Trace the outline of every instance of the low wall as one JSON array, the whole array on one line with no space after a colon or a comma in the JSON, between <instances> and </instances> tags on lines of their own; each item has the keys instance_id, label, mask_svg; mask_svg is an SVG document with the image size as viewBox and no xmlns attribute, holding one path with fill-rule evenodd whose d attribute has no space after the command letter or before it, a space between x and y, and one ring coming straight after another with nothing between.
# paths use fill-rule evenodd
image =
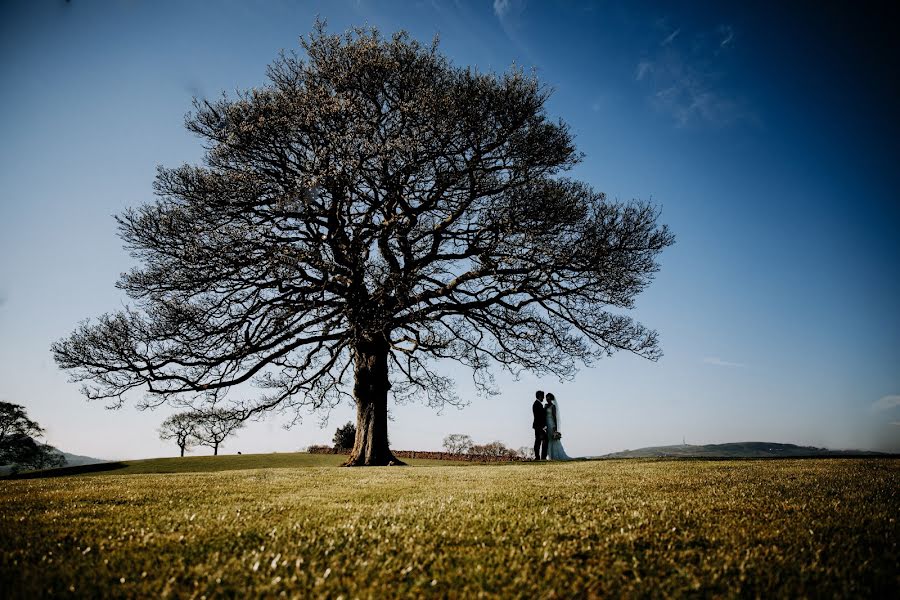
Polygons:
<instances>
[{"instance_id":1,"label":"low wall","mask_svg":"<svg viewBox=\"0 0 900 600\"><path fill-rule=\"evenodd\" d=\"M523 460L520 456L497 456L464 454L460 454L444 452L424 451L400 451L392 450L393 454L399 458L431 459L436 460L449 460L471 462L519 462ZM346 450L329 447L319 446L314 446L307 449L307 452L314 454L349 454Z\"/></svg>"}]
</instances>

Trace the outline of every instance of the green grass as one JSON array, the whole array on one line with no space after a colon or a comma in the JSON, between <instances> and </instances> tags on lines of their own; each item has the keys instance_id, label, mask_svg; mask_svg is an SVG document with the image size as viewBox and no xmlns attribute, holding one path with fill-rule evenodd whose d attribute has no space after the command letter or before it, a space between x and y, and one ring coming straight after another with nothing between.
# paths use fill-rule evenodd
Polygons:
<instances>
[{"instance_id":1,"label":"green grass","mask_svg":"<svg viewBox=\"0 0 900 600\"><path fill-rule=\"evenodd\" d=\"M93 597L289 596L318 597L452 596L548 597L629 596L896 597L900 586L900 514L900 461L879 459L760 461L598 461L571 463L344 469L327 466L141 474L108 474L0 482L0 588L6 597L33 597L54 593Z\"/></svg>"},{"instance_id":2,"label":"green grass","mask_svg":"<svg viewBox=\"0 0 900 600\"><path fill-rule=\"evenodd\" d=\"M347 460L347 455L295 453L271 453L262 454L207 456L194 456L121 461L74 466L42 471L27 472L10 478L17 479L41 478L91 474L120 475L164 473L192 473L271 468L337 467ZM443 465L458 466L472 464L460 461L445 461L421 459L402 459L413 466L439 466Z\"/></svg>"}]
</instances>

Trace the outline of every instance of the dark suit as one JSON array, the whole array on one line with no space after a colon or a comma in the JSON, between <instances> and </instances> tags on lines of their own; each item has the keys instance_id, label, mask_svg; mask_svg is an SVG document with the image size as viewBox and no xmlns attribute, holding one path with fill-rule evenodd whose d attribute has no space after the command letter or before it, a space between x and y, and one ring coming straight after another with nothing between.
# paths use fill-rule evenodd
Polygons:
<instances>
[{"instance_id":1,"label":"dark suit","mask_svg":"<svg viewBox=\"0 0 900 600\"><path fill-rule=\"evenodd\" d=\"M532 407L533 411L533 427L535 434L534 454L536 459L546 459L548 452L548 437L546 429L547 422L545 408L541 401L535 400Z\"/></svg>"}]
</instances>

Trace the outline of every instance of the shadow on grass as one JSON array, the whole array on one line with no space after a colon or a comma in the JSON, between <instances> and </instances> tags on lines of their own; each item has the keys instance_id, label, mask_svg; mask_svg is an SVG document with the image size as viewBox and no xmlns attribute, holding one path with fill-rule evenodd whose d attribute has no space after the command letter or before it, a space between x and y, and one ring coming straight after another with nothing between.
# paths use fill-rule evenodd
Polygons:
<instances>
[{"instance_id":1,"label":"shadow on grass","mask_svg":"<svg viewBox=\"0 0 900 600\"><path fill-rule=\"evenodd\" d=\"M117 461L65 467L0 476L0 480L39 479L95 474L102 475L185 473L202 473L237 470L276 468L339 467L344 458L340 455L328 455L297 453L240 455L147 459L132 461ZM537 461L487 462L416 459L409 459L412 466L443 466L452 467L479 466L514 466L529 468L541 465L556 467L572 462L617 462L621 461L639 463L670 462L741 462L834 459L896 460L898 455L847 454L838 455L766 457L665 456L635 457L605 456L579 457L569 461Z\"/></svg>"},{"instance_id":2,"label":"shadow on grass","mask_svg":"<svg viewBox=\"0 0 900 600\"><path fill-rule=\"evenodd\" d=\"M105 462L103 463L98 463L83 465L20 473L7 475L0 478L4 480L31 479L47 478L68 476L100 472L111 471L125 468L129 465L123 462Z\"/></svg>"}]
</instances>

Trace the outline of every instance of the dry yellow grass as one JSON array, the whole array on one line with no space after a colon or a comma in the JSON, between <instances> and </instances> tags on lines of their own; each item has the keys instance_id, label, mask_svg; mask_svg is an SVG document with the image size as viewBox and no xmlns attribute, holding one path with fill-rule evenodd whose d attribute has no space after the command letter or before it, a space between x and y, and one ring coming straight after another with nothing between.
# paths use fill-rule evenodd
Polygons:
<instances>
[{"instance_id":1,"label":"dry yellow grass","mask_svg":"<svg viewBox=\"0 0 900 600\"><path fill-rule=\"evenodd\" d=\"M106 475L0 482L0 586L6 597L32 597L50 592L82 596L185 597L285 595L298 597L477 596L581 597L618 595L645 596L879 597L900 590L898 509L900 505L900 460L703 461L611 461L493 466L343 469L330 467L283 468L163 474Z\"/></svg>"}]
</instances>

